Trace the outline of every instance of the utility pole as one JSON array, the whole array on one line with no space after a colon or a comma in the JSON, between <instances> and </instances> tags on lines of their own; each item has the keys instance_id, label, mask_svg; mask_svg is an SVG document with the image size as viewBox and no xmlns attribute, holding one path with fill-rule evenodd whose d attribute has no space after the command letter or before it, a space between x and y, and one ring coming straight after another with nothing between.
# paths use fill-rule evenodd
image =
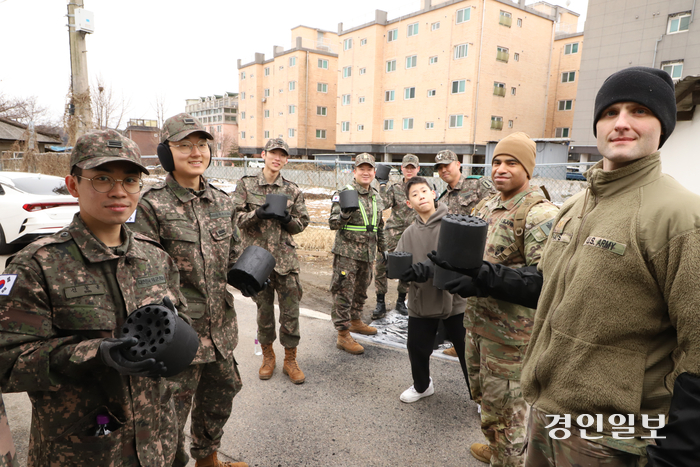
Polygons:
<instances>
[{"instance_id":1,"label":"utility pole","mask_svg":"<svg viewBox=\"0 0 700 467\"><path fill-rule=\"evenodd\" d=\"M93 122L87 66L85 31L79 30L75 10L83 8L83 0L67 0L70 53L71 65L71 98L67 114L69 141L68 145L73 146L78 138L92 128Z\"/></svg>"}]
</instances>

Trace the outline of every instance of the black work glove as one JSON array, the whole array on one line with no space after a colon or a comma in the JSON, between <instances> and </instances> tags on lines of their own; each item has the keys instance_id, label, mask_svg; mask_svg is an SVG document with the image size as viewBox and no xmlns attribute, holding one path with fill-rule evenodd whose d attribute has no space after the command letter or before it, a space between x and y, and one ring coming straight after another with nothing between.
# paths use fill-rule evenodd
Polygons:
<instances>
[{"instance_id":1,"label":"black work glove","mask_svg":"<svg viewBox=\"0 0 700 467\"><path fill-rule=\"evenodd\" d=\"M292 217L289 211L287 210L284 211L284 216L278 216L277 219L284 225L288 224L292 219Z\"/></svg>"},{"instance_id":2,"label":"black work glove","mask_svg":"<svg viewBox=\"0 0 700 467\"><path fill-rule=\"evenodd\" d=\"M341 206L341 212L345 217L349 217L353 212L359 209L359 207L354 207L342 208Z\"/></svg>"},{"instance_id":3,"label":"black work glove","mask_svg":"<svg viewBox=\"0 0 700 467\"><path fill-rule=\"evenodd\" d=\"M433 276L434 272L434 267L431 262L432 261L428 260L424 262L412 264L407 270L402 273L399 279L404 282L415 282L422 283L426 282L429 278Z\"/></svg>"},{"instance_id":4,"label":"black work glove","mask_svg":"<svg viewBox=\"0 0 700 467\"><path fill-rule=\"evenodd\" d=\"M261 290L257 292L252 285L248 284L230 284L239 289L244 297L252 298L256 297L258 293L264 290L268 287L270 283L269 277L263 284Z\"/></svg>"},{"instance_id":5,"label":"black work glove","mask_svg":"<svg viewBox=\"0 0 700 467\"><path fill-rule=\"evenodd\" d=\"M264 203L263 205L256 209L255 213L258 218L261 219L270 219L278 217L278 215L274 213L268 212L267 209L269 207L269 203Z\"/></svg>"},{"instance_id":6,"label":"black work glove","mask_svg":"<svg viewBox=\"0 0 700 467\"><path fill-rule=\"evenodd\" d=\"M456 279L451 280L445 284L445 289L449 291L452 294L457 294L464 298L475 296L480 296L479 291L473 281L471 277L464 275Z\"/></svg>"},{"instance_id":7,"label":"black work glove","mask_svg":"<svg viewBox=\"0 0 700 467\"><path fill-rule=\"evenodd\" d=\"M125 358L122 352L126 351L137 344L138 340L134 337L124 337L120 338L108 338L102 341L99 347L98 352L102 362L106 365L117 370L121 375L134 376L157 377L165 373L167 369L162 362L158 362L152 358L147 359L140 362L133 362Z\"/></svg>"},{"instance_id":8,"label":"black work glove","mask_svg":"<svg viewBox=\"0 0 700 467\"><path fill-rule=\"evenodd\" d=\"M428 258L436 265L444 269L460 273L473 278L477 276L481 268L481 264L479 267L468 269L459 268L451 265L448 261L437 258L437 252L434 250L427 254Z\"/></svg>"}]
</instances>

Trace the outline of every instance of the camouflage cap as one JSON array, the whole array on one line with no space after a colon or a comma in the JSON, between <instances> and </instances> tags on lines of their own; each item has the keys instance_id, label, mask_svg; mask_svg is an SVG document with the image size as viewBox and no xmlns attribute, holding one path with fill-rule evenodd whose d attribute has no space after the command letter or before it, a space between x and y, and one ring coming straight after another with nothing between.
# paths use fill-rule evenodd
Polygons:
<instances>
[{"instance_id":1,"label":"camouflage cap","mask_svg":"<svg viewBox=\"0 0 700 467\"><path fill-rule=\"evenodd\" d=\"M362 164L365 163L370 165L375 168L376 168L374 155L373 157L370 153L361 153L355 157L355 167L357 167Z\"/></svg>"},{"instance_id":2,"label":"camouflage cap","mask_svg":"<svg viewBox=\"0 0 700 467\"><path fill-rule=\"evenodd\" d=\"M205 130L205 128L198 119L187 113L181 113L167 119L163 125L162 138L162 142L171 141L180 141L193 133L198 132L204 133L206 139L213 140L213 136Z\"/></svg>"},{"instance_id":3,"label":"camouflage cap","mask_svg":"<svg viewBox=\"0 0 700 467\"><path fill-rule=\"evenodd\" d=\"M408 165L412 165L416 168L419 168L419 160L417 156L413 154L407 154L403 157L402 162L402 167L407 167Z\"/></svg>"},{"instance_id":4,"label":"camouflage cap","mask_svg":"<svg viewBox=\"0 0 700 467\"><path fill-rule=\"evenodd\" d=\"M140 152L139 148L135 142L123 136L115 130L109 129L88 133L80 137L77 141L71 153L70 168L76 166L82 169L92 169L108 162L121 161L129 161L136 165L144 173L149 174L149 171L142 165Z\"/></svg>"},{"instance_id":5,"label":"camouflage cap","mask_svg":"<svg viewBox=\"0 0 700 467\"><path fill-rule=\"evenodd\" d=\"M445 150L438 152L435 158L435 165L445 164L449 164L452 162L459 160L455 152L448 150Z\"/></svg>"},{"instance_id":6,"label":"camouflage cap","mask_svg":"<svg viewBox=\"0 0 700 467\"><path fill-rule=\"evenodd\" d=\"M271 151L275 149L280 149L284 150L287 155L289 155L289 148L286 142L281 138L273 138L268 140L264 148L265 152Z\"/></svg>"}]
</instances>

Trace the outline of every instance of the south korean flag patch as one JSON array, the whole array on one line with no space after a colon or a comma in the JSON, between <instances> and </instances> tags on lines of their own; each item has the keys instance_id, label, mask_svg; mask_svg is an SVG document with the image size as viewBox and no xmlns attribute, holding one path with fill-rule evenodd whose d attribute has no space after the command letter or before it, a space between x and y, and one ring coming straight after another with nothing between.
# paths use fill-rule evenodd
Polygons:
<instances>
[{"instance_id":1,"label":"south korean flag patch","mask_svg":"<svg viewBox=\"0 0 700 467\"><path fill-rule=\"evenodd\" d=\"M134 210L134 211L131 215L125 222L126 223L134 223L136 219L136 216L137 210Z\"/></svg>"},{"instance_id":2,"label":"south korean flag patch","mask_svg":"<svg viewBox=\"0 0 700 467\"><path fill-rule=\"evenodd\" d=\"M340 198L338 194L337 194L332 197L332 202L339 202Z\"/></svg>"},{"instance_id":3,"label":"south korean flag patch","mask_svg":"<svg viewBox=\"0 0 700 467\"><path fill-rule=\"evenodd\" d=\"M15 282L16 282L17 276L16 274L6 274L4 275L0 275L0 296L8 296L13 287Z\"/></svg>"}]
</instances>

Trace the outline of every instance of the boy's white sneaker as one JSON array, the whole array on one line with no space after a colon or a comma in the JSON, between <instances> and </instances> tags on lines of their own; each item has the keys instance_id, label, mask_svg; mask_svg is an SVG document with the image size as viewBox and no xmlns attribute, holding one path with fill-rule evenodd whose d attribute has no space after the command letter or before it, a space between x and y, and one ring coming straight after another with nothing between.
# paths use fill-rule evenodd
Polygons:
<instances>
[{"instance_id":1,"label":"boy's white sneaker","mask_svg":"<svg viewBox=\"0 0 700 467\"><path fill-rule=\"evenodd\" d=\"M430 396L434 394L434 387L432 378L431 376L430 381L428 388L422 393L416 391L413 385L402 393L400 396L400 400L405 403L412 403L417 401L425 397Z\"/></svg>"}]
</instances>

